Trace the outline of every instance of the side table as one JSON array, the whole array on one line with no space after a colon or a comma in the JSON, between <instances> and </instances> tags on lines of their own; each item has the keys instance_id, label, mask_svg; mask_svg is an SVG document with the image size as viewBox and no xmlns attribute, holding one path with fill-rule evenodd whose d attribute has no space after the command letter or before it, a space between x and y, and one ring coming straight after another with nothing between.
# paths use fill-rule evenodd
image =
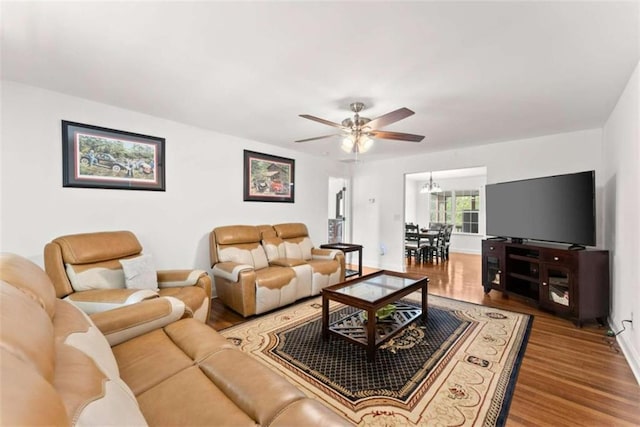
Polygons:
<instances>
[{"instance_id":1,"label":"side table","mask_svg":"<svg viewBox=\"0 0 640 427\"><path fill-rule=\"evenodd\" d=\"M352 270L347 273L345 271L345 278L356 276L362 277L362 252L363 246L358 244L344 243L332 243L330 244L324 244L320 245L320 248L327 249L332 249L339 250L346 254L350 252L358 252L358 271L356 272Z\"/></svg>"}]
</instances>

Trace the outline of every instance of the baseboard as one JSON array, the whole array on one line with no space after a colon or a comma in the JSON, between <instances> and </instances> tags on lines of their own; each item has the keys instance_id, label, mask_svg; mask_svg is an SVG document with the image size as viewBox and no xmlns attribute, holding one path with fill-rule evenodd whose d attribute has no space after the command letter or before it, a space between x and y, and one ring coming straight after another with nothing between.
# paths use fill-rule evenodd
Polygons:
<instances>
[{"instance_id":1,"label":"baseboard","mask_svg":"<svg viewBox=\"0 0 640 427\"><path fill-rule=\"evenodd\" d=\"M450 248L450 252L453 253L470 254L477 255L481 255L481 250L467 249L456 249Z\"/></svg>"},{"instance_id":2,"label":"baseboard","mask_svg":"<svg viewBox=\"0 0 640 427\"><path fill-rule=\"evenodd\" d=\"M628 330L616 336L616 340L623 354L633 373L638 384L640 384L640 356L637 350L632 344L630 330ZM615 325L620 325L620 323L615 320L610 315L607 323L615 328Z\"/></svg>"},{"instance_id":3,"label":"baseboard","mask_svg":"<svg viewBox=\"0 0 640 427\"><path fill-rule=\"evenodd\" d=\"M640 386L640 355L632 345L628 335L625 335L624 333L616 337L617 341L637 381Z\"/></svg>"}]
</instances>

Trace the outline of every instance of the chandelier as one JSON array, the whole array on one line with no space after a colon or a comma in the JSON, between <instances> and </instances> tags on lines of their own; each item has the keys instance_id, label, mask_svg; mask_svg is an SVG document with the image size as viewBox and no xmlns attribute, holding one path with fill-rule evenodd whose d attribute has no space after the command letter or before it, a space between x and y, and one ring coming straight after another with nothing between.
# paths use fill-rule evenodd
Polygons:
<instances>
[{"instance_id":1,"label":"chandelier","mask_svg":"<svg viewBox=\"0 0 640 427\"><path fill-rule=\"evenodd\" d=\"M432 172L430 172L430 177L429 182L424 184L420 190L420 193L424 194L427 193L438 193L442 192L442 190L438 184L433 182L432 176Z\"/></svg>"}]
</instances>

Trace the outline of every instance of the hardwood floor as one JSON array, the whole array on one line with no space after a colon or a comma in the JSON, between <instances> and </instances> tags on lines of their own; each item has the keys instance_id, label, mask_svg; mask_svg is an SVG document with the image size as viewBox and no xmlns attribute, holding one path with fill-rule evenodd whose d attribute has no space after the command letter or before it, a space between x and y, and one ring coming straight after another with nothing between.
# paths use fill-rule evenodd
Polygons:
<instances>
[{"instance_id":1,"label":"hardwood floor","mask_svg":"<svg viewBox=\"0 0 640 427\"><path fill-rule=\"evenodd\" d=\"M479 255L456 254L452 253L449 261L438 264L407 264L407 272L427 275L430 279L429 293L470 302L531 314L535 316L525 355L520 370L507 421L507 426L640 426L640 387L614 339L605 336L606 329L593 322L578 328L571 322L539 310L528 303L515 298L505 298L495 290L485 296L481 284L481 260ZM214 299L209 324L217 330L245 321L242 317L225 308L218 300ZM364 273L376 270L364 267Z\"/></svg>"}]
</instances>

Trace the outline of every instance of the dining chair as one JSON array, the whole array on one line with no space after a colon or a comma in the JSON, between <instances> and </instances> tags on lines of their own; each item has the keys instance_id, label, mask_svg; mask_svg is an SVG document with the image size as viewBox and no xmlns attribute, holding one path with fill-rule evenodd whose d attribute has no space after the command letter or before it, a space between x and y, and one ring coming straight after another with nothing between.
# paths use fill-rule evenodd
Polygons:
<instances>
[{"instance_id":1,"label":"dining chair","mask_svg":"<svg viewBox=\"0 0 640 427\"><path fill-rule=\"evenodd\" d=\"M425 245L421 241L419 233L419 226L410 223L405 225L405 254L410 263L413 256L416 264L422 259L423 250Z\"/></svg>"},{"instance_id":2,"label":"dining chair","mask_svg":"<svg viewBox=\"0 0 640 427\"><path fill-rule=\"evenodd\" d=\"M449 258L449 253L450 241L453 228L453 224L448 224L445 226L445 230L443 242L443 259L448 260Z\"/></svg>"},{"instance_id":3,"label":"dining chair","mask_svg":"<svg viewBox=\"0 0 640 427\"><path fill-rule=\"evenodd\" d=\"M445 228L438 229L438 234L429 244L425 249L425 259L431 262L435 259L437 264L441 258L442 260L444 251L443 245L445 233Z\"/></svg>"}]
</instances>

